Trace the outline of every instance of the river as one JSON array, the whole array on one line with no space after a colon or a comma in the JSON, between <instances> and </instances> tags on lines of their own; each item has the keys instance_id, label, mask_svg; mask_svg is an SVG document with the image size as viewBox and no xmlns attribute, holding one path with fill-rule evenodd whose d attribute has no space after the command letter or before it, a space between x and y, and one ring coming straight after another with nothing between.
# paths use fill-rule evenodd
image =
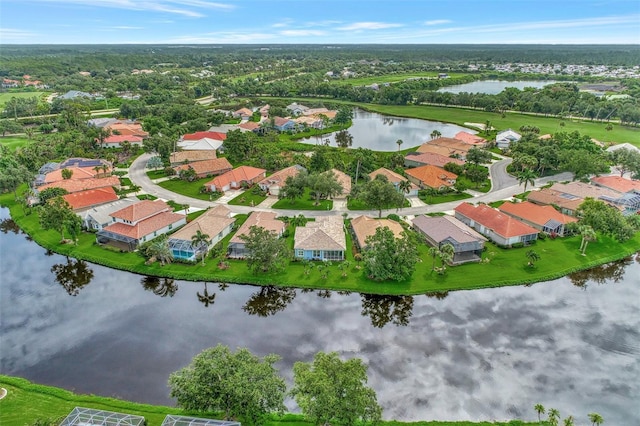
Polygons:
<instances>
[{"instance_id":1,"label":"river","mask_svg":"<svg viewBox=\"0 0 640 426\"><path fill-rule=\"evenodd\" d=\"M220 342L233 348L245 347L257 354L277 353L283 357L277 367L290 384L294 361L310 361L317 351L337 351L344 357L361 357L369 366L369 383L376 391L386 419L406 420L446 419L450 420L535 419L534 403L559 409L564 418L570 414L586 424L586 413L599 412L608 425L637 425L640 403L640 262L635 258L555 281L526 286L456 292L438 297L386 297L286 289L263 289L251 286L206 284L209 297L204 297L205 284L154 279L81 262L48 252L15 231L10 221L4 220L0 229L1 280L0 293L0 372L84 393L114 396L147 403L172 404L166 384L169 374L188 364L193 355ZM0 209L0 219L7 218L7 209ZM289 408L295 411L295 403L288 401Z\"/></svg>"},{"instance_id":2,"label":"river","mask_svg":"<svg viewBox=\"0 0 640 426\"><path fill-rule=\"evenodd\" d=\"M404 142L399 148L404 149L418 146L431 139L430 136L433 131L438 131L444 137L452 137L460 131L465 131L473 134L478 133L462 126L440 122L418 119L388 116L355 108L353 116L352 125L347 131L353 136L352 148L367 148L376 151L398 151L398 146L396 142L400 139ZM335 132L326 135L302 139L301 142L311 144L323 144L328 138L330 146L335 146Z\"/></svg>"}]
</instances>

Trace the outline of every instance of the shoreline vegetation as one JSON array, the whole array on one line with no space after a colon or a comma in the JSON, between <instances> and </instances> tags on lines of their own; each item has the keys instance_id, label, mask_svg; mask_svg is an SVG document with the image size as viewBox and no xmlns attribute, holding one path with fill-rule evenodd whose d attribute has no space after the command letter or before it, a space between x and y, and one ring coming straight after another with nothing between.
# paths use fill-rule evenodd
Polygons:
<instances>
[{"instance_id":1,"label":"shoreline vegetation","mask_svg":"<svg viewBox=\"0 0 640 426\"><path fill-rule=\"evenodd\" d=\"M411 295L529 284L557 279L571 273L619 260L640 251L640 232L624 243L620 243L609 237L599 234L597 241L591 244L584 257L580 252L580 236L540 240L533 246L540 257L534 268L527 265L526 248L505 249L489 244L483 255L483 262L452 267L443 274L434 273L426 244L420 243L418 249L420 260L411 278L402 282L374 281L365 277L351 250L347 250L348 267L341 266L341 261L330 264L322 271L308 270L303 262L291 261L283 272L256 274L252 273L244 260L224 259L225 268L218 268L218 260L208 259L205 265L198 263L193 264L173 263L162 266L157 262L150 265L145 264L145 260L140 254L107 249L96 244L94 233L82 233L76 245L60 243L60 233L51 230L43 231L39 223L38 215L16 202L13 193L0 194L0 205L8 208L12 218L20 228L42 247L62 255L137 274L192 281L223 282L227 283L357 292L382 295ZM351 247L351 235L347 232L347 246ZM290 223L290 235L294 233Z\"/></svg>"},{"instance_id":2,"label":"shoreline vegetation","mask_svg":"<svg viewBox=\"0 0 640 426\"><path fill-rule=\"evenodd\" d=\"M146 418L148 426L160 426L166 415L170 414L197 417L203 416L203 414L172 407L131 402L115 398L79 394L56 387L36 384L22 378L0 375L0 387L7 389L7 396L0 401L0 423L4 426L22 426L26 424L33 424L39 420L60 421L76 406L124 413L142 416ZM525 422L517 420L502 422L434 421L409 422L385 421L380 422L379 426L395 426L399 425L414 426L526 426L539 425L539 422ZM303 415L287 413L280 416L274 415L266 422L266 426L312 426L313 424L304 420Z\"/></svg>"}]
</instances>

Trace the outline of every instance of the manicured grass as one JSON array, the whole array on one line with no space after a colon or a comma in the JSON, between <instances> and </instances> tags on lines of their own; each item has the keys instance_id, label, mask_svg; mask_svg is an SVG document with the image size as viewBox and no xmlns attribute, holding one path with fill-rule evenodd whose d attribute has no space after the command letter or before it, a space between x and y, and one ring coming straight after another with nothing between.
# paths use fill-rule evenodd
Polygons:
<instances>
[{"instance_id":1,"label":"manicured grass","mask_svg":"<svg viewBox=\"0 0 640 426\"><path fill-rule=\"evenodd\" d=\"M35 97L42 100L44 94L49 92L33 91L35 92L12 92L0 93L0 106L4 106L8 102L14 97L18 99L29 99Z\"/></svg>"},{"instance_id":2,"label":"manicured grass","mask_svg":"<svg viewBox=\"0 0 640 426\"><path fill-rule=\"evenodd\" d=\"M315 199L311 198L310 194L309 189L306 189L304 194L301 198L293 200L285 199L278 200L272 207L273 209L294 210L331 210L333 206L333 200L320 200L319 204L315 206Z\"/></svg>"},{"instance_id":3,"label":"manicured grass","mask_svg":"<svg viewBox=\"0 0 640 426\"><path fill-rule=\"evenodd\" d=\"M468 189L479 192L486 193L491 190L491 180L487 179L478 185L477 185L466 177L465 175L461 175L463 176L458 176L457 181L465 185Z\"/></svg>"},{"instance_id":4,"label":"manicured grass","mask_svg":"<svg viewBox=\"0 0 640 426\"><path fill-rule=\"evenodd\" d=\"M21 426L32 424L37 420L61 420L77 406L102 410L132 414L145 417L148 426L160 426L167 414L182 415L192 417L201 417L223 419L213 413L204 415L173 407L149 405L92 395L84 395L76 394L60 388L35 384L21 378L0 375L0 387L7 389L8 393L6 397L0 401L0 423L4 426ZM381 422L381 425L396 426L516 426L538 425L538 423L525 423L514 421L507 423L473 422L422 422L408 423L393 421ZM312 423L306 422L302 416L297 414L286 414L282 416L274 416L266 422L266 426L312 426Z\"/></svg>"},{"instance_id":5,"label":"manicured grass","mask_svg":"<svg viewBox=\"0 0 640 426\"><path fill-rule=\"evenodd\" d=\"M436 195L432 196L427 195L418 197L427 204L432 205L443 203L447 202L456 201L472 198L472 195L465 193L453 193Z\"/></svg>"},{"instance_id":6,"label":"manicured grass","mask_svg":"<svg viewBox=\"0 0 640 426\"><path fill-rule=\"evenodd\" d=\"M203 200L213 200L218 198L222 195L218 193L200 192L201 189L205 183L209 182L213 178L206 178L198 179L192 182L189 182L177 178L158 183L158 185L173 192L186 196Z\"/></svg>"},{"instance_id":7,"label":"manicured grass","mask_svg":"<svg viewBox=\"0 0 640 426\"><path fill-rule=\"evenodd\" d=\"M163 178L167 176L164 170L153 170L146 172L147 176L151 179L156 179Z\"/></svg>"},{"instance_id":8,"label":"manicured grass","mask_svg":"<svg viewBox=\"0 0 640 426\"><path fill-rule=\"evenodd\" d=\"M121 186L131 186L132 183L130 179L128 178L120 177L120 182Z\"/></svg>"},{"instance_id":9,"label":"manicured grass","mask_svg":"<svg viewBox=\"0 0 640 426\"><path fill-rule=\"evenodd\" d=\"M10 136L0 137L0 144L7 146L10 150L14 150L18 148L22 147L30 143L32 141L26 137Z\"/></svg>"},{"instance_id":10,"label":"manicured grass","mask_svg":"<svg viewBox=\"0 0 640 426\"><path fill-rule=\"evenodd\" d=\"M26 215L21 206L16 203L11 193L0 195L0 203L10 208L12 217L21 228L43 247L62 254L111 267L141 274L197 281L210 281L349 291L377 294L402 295L423 294L427 292L461 290L524 284L554 279L576 271L620 259L640 250L640 233L624 243L619 243L611 238L599 235L597 241L590 243L585 256L580 255L579 249L581 238L577 237L541 241L532 246L541 257L534 268L527 267L526 252L529 248L503 249L488 244L486 254L490 259L489 263L470 264L449 268L445 276L431 273L430 259L427 246L421 243L418 247L420 256L424 261L416 265L416 271L409 280L402 282L376 282L369 279L352 265L347 278L342 278L336 263L332 265L327 279L323 279L317 274L305 274L303 265L299 262L291 262L286 270L278 273L254 274L248 269L244 261L229 261L231 268L219 271L213 261L203 266L199 263L195 265L173 264L161 266L157 263L145 265L142 257L135 253L120 253L104 249L96 244L94 234L81 234L77 245L60 245L60 234L54 231L43 231L38 222L37 214Z\"/></svg>"},{"instance_id":11,"label":"manicured grass","mask_svg":"<svg viewBox=\"0 0 640 426\"><path fill-rule=\"evenodd\" d=\"M360 199L350 198L347 201L347 209L356 211L361 210L375 210L363 203ZM403 204L403 208L411 206L410 202L405 197ZM393 209L397 209L397 206L388 206L382 209L384 210Z\"/></svg>"},{"instance_id":12,"label":"manicured grass","mask_svg":"<svg viewBox=\"0 0 640 426\"><path fill-rule=\"evenodd\" d=\"M185 209L186 205L180 204L172 200L168 200L167 203L169 206L173 208L175 212L182 213Z\"/></svg>"},{"instance_id":13,"label":"manicured grass","mask_svg":"<svg viewBox=\"0 0 640 426\"><path fill-rule=\"evenodd\" d=\"M401 73L367 77L343 79L331 79L330 82L334 84L340 83L343 84L347 84L357 86L364 85L388 83L394 83L404 81L410 78L435 78L438 76L438 72L427 71L425 72ZM449 77L452 78L461 76L466 74L458 73L448 73Z\"/></svg>"},{"instance_id":14,"label":"manicured grass","mask_svg":"<svg viewBox=\"0 0 640 426\"><path fill-rule=\"evenodd\" d=\"M261 193L259 194L254 194L251 189L244 192L244 193L240 194L228 202L228 204L233 205L251 206L252 207L257 206L264 201L268 196Z\"/></svg>"},{"instance_id":15,"label":"manicured grass","mask_svg":"<svg viewBox=\"0 0 640 426\"><path fill-rule=\"evenodd\" d=\"M158 198L150 194L142 194L135 196L140 200L155 200Z\"/></svg>"}]
</instances>

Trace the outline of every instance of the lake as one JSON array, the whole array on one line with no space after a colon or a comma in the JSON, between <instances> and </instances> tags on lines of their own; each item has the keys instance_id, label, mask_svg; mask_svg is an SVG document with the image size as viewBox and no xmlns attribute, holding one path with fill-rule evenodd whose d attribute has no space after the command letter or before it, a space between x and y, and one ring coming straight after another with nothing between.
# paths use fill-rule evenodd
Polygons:
<instances>
[{"instance_id":1,"label":"lake","mask_svg":"<svg viewBox=\"0 0 640 426\"><path fill-rule=\"evenodd\" d=\"M471 93L481 93L493 95L498 94L508 87L514 87L520 90L522 90L527 87L541 88L547 85L556 83L556 81L549 80L547 81L514 81L492 80L486 80L482 81L477 81L469 83L444 87L438 90L438 92L446 92L455 94L464 92Z\"/></svg>"},{"instance_id":2,"label":"lake","mask_svg":"<svg viewBox=\"0 0 640 426\"><path fill-rule=\"evenodd\" d=\"M233 348L244 347L259 355L275 352L283 357L278 366L290 385L294 361L310 361L317 351L337 351L344 357L361 357L369 366L369 384L375 389L386 419L413 420L446 419L450 420L537 419L533 407L536 403L559 409L564 419L569 413L585 425L587 412L601 413L607 425L637 425L640 402L640 265L638 257L565 278L535 285L457 292L439 296L391 297L233 285L206 284L209 298L204 298L205 284L150 278L77 261L47 251L13 231L11 221L0 222L1 285L0 290L0 372L84 393L113 396L146 403L173 404L166 385L169 374L188 364L194 355L221 342ZM6 219L9 211L0 208L0 219ZM287 402L289 409L296 410L293 400Z\"/></svg>"},{"instance_id":3,"label":"lake","mask_svg":"<svg viewBox=\"0 0 640 426\"><path fill-rule=\"evenodd\" d=\"M435 130L439 131L443 137L452 137L460 131L466 131L473 134L477 132L461 126L439 122L418 119L387 116L358 109L354 109L353 125L347 130L353 137L353 148L363 147L377 151L398 151L398 146L395 142L400 139L403 143L400 148L405 149L411 147L416 147L431 139L430 135ZM304 139L299 141L314 145L324 143L325 139L330 139L330 145L335 147L335 132L327 135Z\"/></svg>"}]
</instances>

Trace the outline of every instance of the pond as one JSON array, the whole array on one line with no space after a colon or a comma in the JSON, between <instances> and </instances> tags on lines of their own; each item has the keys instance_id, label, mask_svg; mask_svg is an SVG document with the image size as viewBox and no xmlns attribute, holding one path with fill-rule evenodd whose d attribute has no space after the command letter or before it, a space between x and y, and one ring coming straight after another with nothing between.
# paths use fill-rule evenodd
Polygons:
<instances>
[{"instance_id":1,"label":"pond","mask_svg":"<svg viewBox=\"0 0 640 426\"><path fill-rule=\"evenodd\" d=\"M188 364L194 355L219 343L235 348L244 347L259 355L277 353L283 357L278 366L290 385L294 361L310 361L317 351L337 351L344 357L361 357L369 366L369 384L375 389L386 419L413 420L445 419L450 420L535 419L534 404L557 408L564 417L571 414L585 424L587 412L599 412L610 425L630 425L637 421L640 398L640 317L637 306L640 295L640 265L637 257L551 282L532 285L414 297L383 297L357 294L187 282L150 278L53 255L15 232L10 221L0 222L1 284L0 290L1 372L84 393L112 396L148 403L173 404L166 385L169 374ZM0 218L7 218L7 209L1 209ZM289 409L296 410L294 401L287 401Z\"/></svg>"},{"instance_id":2,"label":"pond","mask_svg":"<svg viewBox=\"0 0 640 426\"><path fill-rule=\"evenodd\" d=\"M492 80L485 80L483 81L477 81L463 84L444 87L438 90L438 92L446 92L455 94L464 92L471 93L481 93L493 95L498 94L508 87L513 87L522 90L527 87L540 88L557 82L551 80L545 81L514 81Z\"/></svg>"},{"instance_id":3,"label":"pond","mask_svg":"<svg viewBox=\"0 0 640 426\"><path fill-rule=\"evenodd\" d=\"M417 119L388 116L370 112L355 108L352 126L347 130L353 137L353 148L363 147L377 151L398 151L397 141L402 139L401 149L418 146L429 140L432 132L436 130L444 137L452 137L460 131L466 131L473 134L477 132L464 127L446 123ZM331 146L335 146L335 133L300 140L301 142L315 145L324 143L328 138Z\"/></svg>"}]
</instances>

